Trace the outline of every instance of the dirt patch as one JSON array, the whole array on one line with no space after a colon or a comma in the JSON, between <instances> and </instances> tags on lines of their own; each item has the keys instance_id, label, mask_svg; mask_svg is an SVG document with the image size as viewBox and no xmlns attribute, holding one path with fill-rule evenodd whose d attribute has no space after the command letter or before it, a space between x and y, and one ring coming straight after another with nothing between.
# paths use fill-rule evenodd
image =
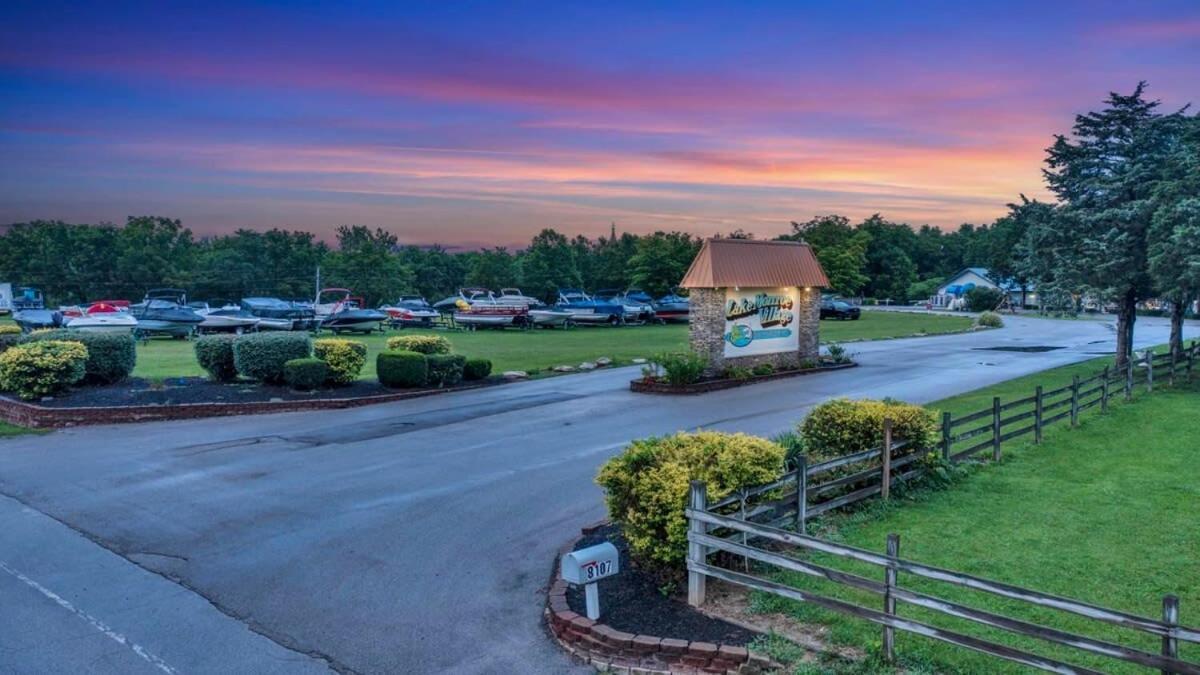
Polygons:
<instances>
[{"instance_id":1,"label":"dirt patch","mask_svg":"<svg viewBox=\"0 0 1200 675\"><path fill-rule=\"evenodd\" d=\"M200 377L185 377L154 381L134 377L113 385L81 387L58 396L30 402L43 407L54 408L168 405L204 403L236 403L286 401L300 401L355 398L384 395L404 391L386 388L377 382L358 381L348 386L324 389L312 392L298 392L284 386L269 385L250 382L219 383Z\"/></svg>"},{"instance_id":2,"label":"dirt patch","mask_svg":"<svg viewBox=\"0 0 1200 675\"><path fill-rule=\"evenodd\" d=\"M828 628L822 625L804 623L782 614L774 613L751 613L750 589L709 580L704 611L712 616L763 634L774 633L798 645L808 651L806 662L820 661L819 654L832 655L843 659L858 660L865 658L867 653L855 648L831 646L828 639Z\"/></svg>"},{"instance_id":3,"label":"dirt patch","mask_svg":"<svg viewBox=\"0 0 1200 675\"><path fill-rule=\"evenodd\" d=\"M617 526L609 524L588 533L577 542L575 550L608 541L618 548L620 571L617 575L598 582L600 599L601 621L614 629L630 633L740 646L744 646L756 638L759 633L698 611L686 604L686 582L666 595L660 589L662 583L656 576L633 566L628 553L628 545ZM572 586L567 590L567 602L571 610L581 615L586 613L583 588Z\"/></svg>"}]
</instances>

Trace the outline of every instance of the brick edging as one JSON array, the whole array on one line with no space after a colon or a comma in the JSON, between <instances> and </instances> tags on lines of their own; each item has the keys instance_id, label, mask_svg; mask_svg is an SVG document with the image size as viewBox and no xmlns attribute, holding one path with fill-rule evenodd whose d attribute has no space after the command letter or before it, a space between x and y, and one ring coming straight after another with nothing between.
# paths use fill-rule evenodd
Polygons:
<instances>
[{"instance_id":1,"label":"brick edging","mask_svg":"<svg viewBox=\"0 0 1200 675\"><path fill-rule=\"evenodd\" d=\"M209 403L190 403L126 406L47 407L0 396L0 420L29 428L59 428L73 426L192 419L212 417L351 408L498 385L493 383L484 382L448 388L398 392L358 397L280 401L260 401Z\"/></svg>"},{"instance_id":2,"label":"brick edging","mask_svg":"<svg viewBox=\"0 0 1200 675\"><path fill-rule=\"evenodd\" d=\"M706 381L688 385L673 385L663 382L648 382L642 379L632 380L630 384L630 391L637 393L642 393L672 395L692 395L732 388L773 380L806 375L855 367L859 364L855 362L839 364L832 364L815 368L799 369L740 379L734 379L730 378Z\"/></svg>"},{"instance_id":3,"label":"brick edging","mask_svg":"<svg viewBox=\"0 0 1200 675\"><path fill-rule=\"evenodd\" d=\"M559 561L563 555L573 550L582 537L606 525L609 521L601 521L581 529L581 533L558 550L552 567L546 606L544 613L548 627L556 642L569 653L601 671L645 675L671 673L737 673L741 675L751 675L770 671L774 664L764 656L749 653L745 647L624 632L591 620L570 610L566 600L567 584L558 575Z\"/></svg>"}]
</instances>

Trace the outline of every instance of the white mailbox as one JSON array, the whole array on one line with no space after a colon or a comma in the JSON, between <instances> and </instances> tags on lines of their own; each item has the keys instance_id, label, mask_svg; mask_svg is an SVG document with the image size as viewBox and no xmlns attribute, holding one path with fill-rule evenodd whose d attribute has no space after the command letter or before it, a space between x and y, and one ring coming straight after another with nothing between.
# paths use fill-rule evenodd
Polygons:
<instances>
[{"instance_id":1,"label":"white mailbox","mask_svg":"<svg viewBox=\"0 0 1200 675\"><path fill-rule=\"evenodd\" d=\"M599 618L599 597L596 582L600 579L614 575L619 572L619 556L616 547L608 541L600 544L565 554L560 562L560 574L563 580L573 584L583 584L585 588L586 612L589 619L595 620Z\"/></svg>"}]
</instances>

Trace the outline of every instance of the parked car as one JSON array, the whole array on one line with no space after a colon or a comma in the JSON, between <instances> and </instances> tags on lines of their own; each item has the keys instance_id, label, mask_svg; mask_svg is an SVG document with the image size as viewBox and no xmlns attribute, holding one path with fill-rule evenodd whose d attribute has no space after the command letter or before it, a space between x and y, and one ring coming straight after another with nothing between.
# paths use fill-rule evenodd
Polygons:
<instances>
[{"instance_id":1,"label":"parked car","mask_svg":"<svg viewBox=\"0 0 1200 675\"><path fill-rule=\"evenodd\" d=\"M840 300L823 300L820 309L820 319L834 318L838 319L859 320L861 312L860 308Z\"/></svg>"}]
</instances>

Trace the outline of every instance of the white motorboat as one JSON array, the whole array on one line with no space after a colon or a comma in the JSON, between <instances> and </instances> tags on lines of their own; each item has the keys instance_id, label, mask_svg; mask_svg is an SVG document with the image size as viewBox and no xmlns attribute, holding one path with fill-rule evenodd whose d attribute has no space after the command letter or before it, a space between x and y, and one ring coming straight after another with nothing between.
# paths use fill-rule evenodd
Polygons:
<instances>
[{"instance_id":1,"label":"white motorboat","mask_svg":"<svg viewBox=\"0 0 1200 675\"><path fill-rule=\"evenodd\" d=\"M426 301L424 297L415 296L400 296L396 303L381 306L380 310L388 314L388 323L394 327L431 327L440 314L435 308Z\"/></svg>"},{"instance_id":2,"label":"white motorboat","mask_svg":"<svg viewBox=\"0 0 1200 675\"><path fill-rule=\"evenodd\" d=\"M453 319L456 324L472 328L483 327L528 327L531 323L529 308L524 302L502 302L485 288L460 289L460 296L454 302Z\"/></svg>"},{"instance_id":3,"label":"white motorboat","mask_svg":"<svg viewBox=\"0 0 1200 675\"><path fill-rule=\"evenodd\" d=\"M204 319L197 327L200 332L232 332L239 334L257 329L262 320L240 306L229 303L223 303L215 308L204 302L193 302L188 305Z\"/></svg>"},{"instance_id":4,"label":"white motorboat","mask_svg":"<svg viewBox=\"0 0 1200 675\"><path fill-rule=\"evenodd\" d=\"M138 327L138 320L128 312L127 307L123 308L118 305L105 302L96 302L80 312L77 316L69 316L64 312L64 326L70 329L90 332L121 333L129 334Z\"/></svg>"},{"instance_id":5,"label":"white motorboat","mask_svg":"<svg viewBox=\"0 0 1200 675\"><path fill-rule=\"evenodd\" d=\"M529 319L534 326L557 326L564 327L572 322L572 315L570 311L552 306L547 305L537 298L525 295L518 288L502 288L500 296L495 298L496 302L504 304L524 305L528 310Z\"/></svg>"}]
</instances>

